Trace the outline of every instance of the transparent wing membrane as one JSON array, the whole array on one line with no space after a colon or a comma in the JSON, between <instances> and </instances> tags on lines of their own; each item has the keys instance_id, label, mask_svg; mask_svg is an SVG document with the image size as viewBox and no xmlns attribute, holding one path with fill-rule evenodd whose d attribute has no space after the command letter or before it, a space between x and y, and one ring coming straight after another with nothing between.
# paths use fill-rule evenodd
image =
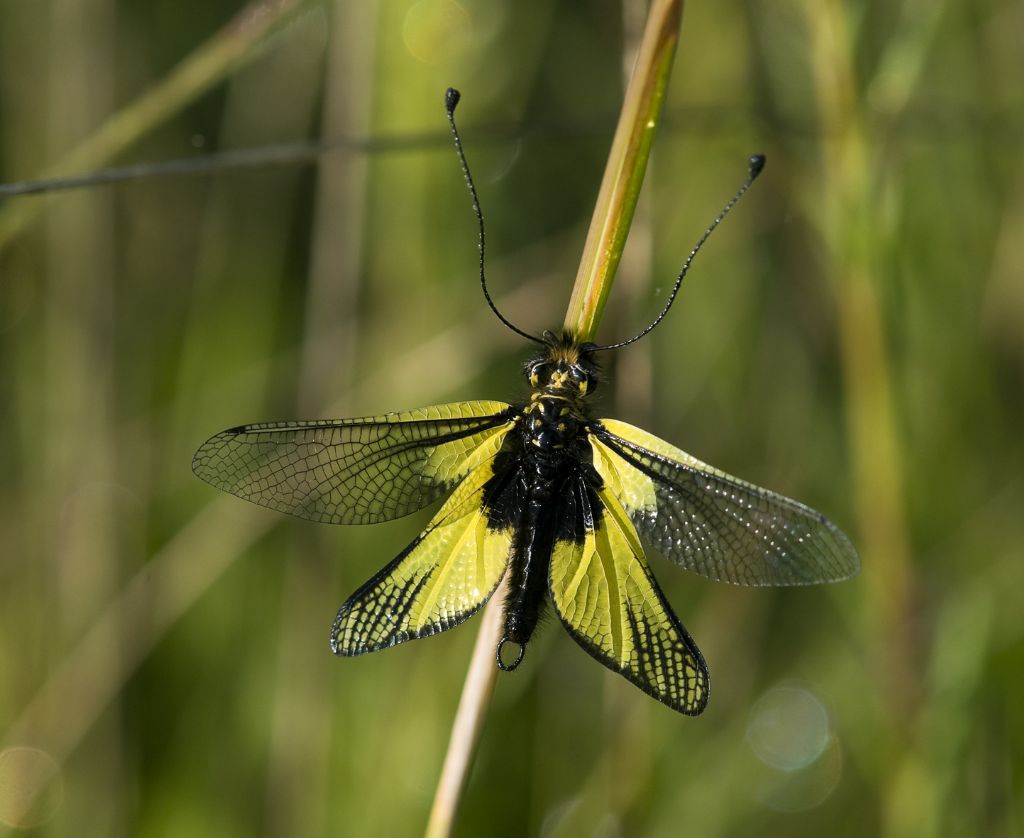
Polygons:
<instances>
[{"instance_id":1,"label":"transparent wing membrane","mask_svg":"<svg viewBox=\"0 0 1024 838\"><path fill-rule=\"evenodd\" d=\"M203 443L192 461L195 474L212 485L256 504L314 521L341 524L377 523L405 516L441 497L477 466L497 452L512 422L509 405L500 402L468 401L361 419L253 424L225 430Z\"/></svg>"},{"instance_id":2,"label":"transparent wing membrane","mask_svg":"<svg viewBox=\"0 0 1024 838\"><path fill-rule=\"evenodd\" d=\"M859 560L850 540L825 516L800 503L721 472L652 435L626 423L603 419L592 434L595 467L626 509L641 536L676 564L712 579L746 585L801 585L842 580L858 572Z\"/></svg>"}]
</instances>

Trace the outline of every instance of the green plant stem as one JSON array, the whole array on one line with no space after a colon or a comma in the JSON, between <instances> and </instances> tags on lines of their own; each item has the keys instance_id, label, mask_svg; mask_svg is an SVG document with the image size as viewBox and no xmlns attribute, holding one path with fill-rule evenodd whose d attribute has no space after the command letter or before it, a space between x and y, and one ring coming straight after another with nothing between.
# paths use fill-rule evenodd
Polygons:
<instances>
[{"instance_id":1,"label":"green plant stem","mask_svg":"<svg viewBox=\"0 0 1024 838\"><path fill-rule=\"evenodd\" d=\"M595 333L620 260L637 201L671 68L682 18L683 0L655 0L651 7L624 101L565 321L565 328L582 340L590 340ZM460 700L425 835L429 838L443 838L450 835L479 740L497 676L494 654L502 628L504 580L486 606Z\"/></svg>"},{"instance_id":2,"label":"green plant stem","mask_svg":"<svg viewBox=\"0 0 1024 838\"><path fill-rule=\"evenodd\" d=\"M893 396L893 359L887 343L883 302L878 277L887 274L882 243L894 235L882 206L885 163L877 156L854 67L855 26L847 9L840 2L809 3L808 23L814 49L815 91L819 107L826 189L818 214L835 284L843 380L861 551L866 566L878 566L876 571L864 577L870 607L883 631L879 633L876 659L885 669L880 678L895 718L909 724L920 690L917 657L905 628L914 619L913 568L906 524L904 451Z\"/></svg>"},{"instance_id":3,"label":"green plant stem","mask_svg":"<svg viewBox=\"0 0 1024 838\"><path fill-rule=\"evenodd\" d=\"M41 173L40 178L59 178L99 168L111 161L154 128L173 116L242 64L266 38L304 8L320 0L253 0L221 29L179 63L162 81L154 85L132 102L111 115L87 138L72 149L58 162ZM0 252L35 219L46 205L46 201L11 201L0 210Z\"/></svg>"},{"instance_id":4,"label":"green plant stem","mask_svg":"<svg viewBox=\"0 0 1024 838\"><path fill-rule=\"evenodd\" d=\"M655 0L649 12L632 77L628 86L563 327L582 341L593 339L615 276L635 209L649 156L651 143L659 120L681 26L683 7L683 0Z\"/></svg>"}]
</instances>

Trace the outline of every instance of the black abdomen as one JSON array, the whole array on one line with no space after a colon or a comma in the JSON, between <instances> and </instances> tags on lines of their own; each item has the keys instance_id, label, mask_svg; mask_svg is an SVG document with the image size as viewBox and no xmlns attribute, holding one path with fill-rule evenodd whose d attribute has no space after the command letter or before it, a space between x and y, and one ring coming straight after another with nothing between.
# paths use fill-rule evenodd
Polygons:
<instances>
[{"instance_id":1,"label":"black abdomen","mask_svg":"<svg viewBox=\"0 0 1024 838\"><path fill-rule=\"evenodd\" d=\"M502 640L497 649L498 666L506 670L514 669L521 662L525 649L540 619L547 596L548 571L555 530L557 498L555 481L537 480L529 488L526 502L523 507L510 558L508 590L505 603L505 622ZM507 642L518 646L513 660L503 660L502 648Z\"/></svg>"},{"instance_id":2,"label":"black abdomen","mask_svg":"<svg viewBox=\"0 0 1024 838\"><path fill-rule=\"evenodd\" d=\"M512 670L518 666L541 616L547 598L549 565L553 544L559 528L558 516L573 468L573 457L578 455L579 416L564 399L548 397L536 395L524 411L523 420L517 440L521 502L517 504L518 519L510 522L516 531L510 561L503 637L497 648L497 663L503 670ZM514 644L518 649L508 649L506 644Z\"/></svg>"}]
</instances>

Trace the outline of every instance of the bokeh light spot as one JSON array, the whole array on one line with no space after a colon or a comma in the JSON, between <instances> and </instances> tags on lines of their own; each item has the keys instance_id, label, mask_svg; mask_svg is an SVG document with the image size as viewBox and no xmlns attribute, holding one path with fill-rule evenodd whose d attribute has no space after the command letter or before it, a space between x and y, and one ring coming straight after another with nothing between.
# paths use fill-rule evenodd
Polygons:
<instances>
[{"instance_id":1,"label":"bokeh light spot","mask_svg":"<svg viewBox=\"0 0 1024 838\"><path fill-rule=\"evenodd\" d=\"M820 758L806 768L792 772L776 772L772 779L761 786L758 796L763 804L778 812L794 813L808 810L824 803L839 785L842 766L842 756L838 740L831 735Z\"/></svg>"},{"instance_id":2,"label":"bokeh light spot","mask_svg":"<svg viewBox=\"0 0 1024 838\"><path fill-rule=\"evenodd\" d=\"M27 829L37 827L49 821L56 812L63 798L63 783L59 765L50 755L39 749L27 747L11 747L0 752L0 822L10 827Z\"/></svg>"},{"instance_id":3,"label":"bokeh light spot","mask_svg":"<svg viewBox=\"0 0 1024 838\"><path fill-rule=\"evenodd\" d=\"M748 722L746 736L749 745L758 758L772 767L791 772L808 766L819 758L828 744L830 735L828 714L821 702L806 689L786 686L774 688L765 693L752 709Z\"/></svg>"},{"instance_id":4,"label":"bokeh light spot","mask_svg":"<svg viewBox=\"0 0 1024 838\"><path fill-rule=\"evenodd\" d=\"M461 5L453 0L421 0L411 7L406 14L403 26L403 39L407 49L413 57L426 64L437 64L459 55L469 45L472 34L472 22L468 13Z\"/></svg>"}]
</instances>

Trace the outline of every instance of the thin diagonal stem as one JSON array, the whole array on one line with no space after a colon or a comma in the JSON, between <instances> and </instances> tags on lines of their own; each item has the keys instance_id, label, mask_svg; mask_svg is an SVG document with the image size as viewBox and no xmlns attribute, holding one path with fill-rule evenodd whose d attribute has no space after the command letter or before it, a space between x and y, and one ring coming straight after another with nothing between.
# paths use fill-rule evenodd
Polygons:
<instances>
[{"instance_id":1,"label":"thin diagonal stem","mask_svg":"<svg viewBox=\"0 0 1024 838\"><path fill-rule=\"evenodd\" d=\"M221 29L184 59L162 80L133 101L107 118L98 129L42 174L47 179L60 178L99 169L228 75L254 53L255 48L292 17L316 0L252 0ZM39 202L17 201L0 208L0 251L32 221L46 204Z\"/></svg>"},{"instance_id":2,"label":"thin diagonal stem","mask_svg":"<svg viewBox=\"0 0 1024 838\"><path fill-rule=\"evenodd\" d=\"M440 838L450 835L460 800L465 787L493 692L498 668L495 662L495 649L502 630L502 607L507 587L507 575L486 607L473 652L456 715L425 835L429 838Z\"/></svg>"}]
</instances>

